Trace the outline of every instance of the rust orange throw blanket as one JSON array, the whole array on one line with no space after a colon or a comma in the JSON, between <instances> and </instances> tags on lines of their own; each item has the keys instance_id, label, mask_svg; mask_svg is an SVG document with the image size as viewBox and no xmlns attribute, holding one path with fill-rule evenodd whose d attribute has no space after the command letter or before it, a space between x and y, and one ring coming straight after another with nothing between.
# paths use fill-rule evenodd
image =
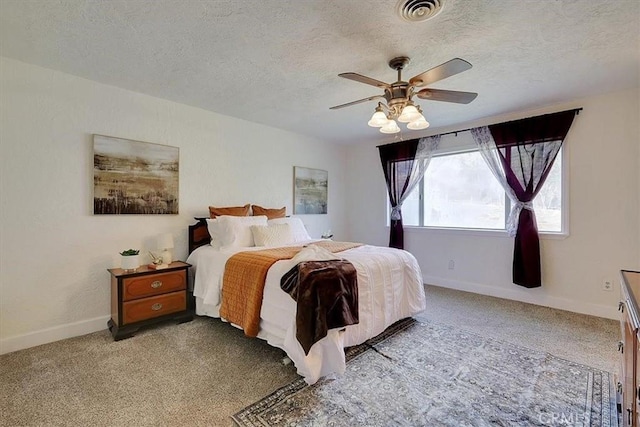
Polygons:
<instances>
[{"instance_id":1,"label":"rust orange throw blanket","mask_svg":"<svg viewBox=\"0 0 640 427\"><path fill-rule=\"evenodd\" d=\"M220 314L224 319L241 327L247 336L256 337L259 331L260 312L266 276L269 269L276 261L293 258L304 247L283 247L254 251L241 252L234 255L227 261L223 277L222 298ZM360 243L324 241L311 243L323 247L334 253L361 246Z\"/></svg>"}]
</instances>

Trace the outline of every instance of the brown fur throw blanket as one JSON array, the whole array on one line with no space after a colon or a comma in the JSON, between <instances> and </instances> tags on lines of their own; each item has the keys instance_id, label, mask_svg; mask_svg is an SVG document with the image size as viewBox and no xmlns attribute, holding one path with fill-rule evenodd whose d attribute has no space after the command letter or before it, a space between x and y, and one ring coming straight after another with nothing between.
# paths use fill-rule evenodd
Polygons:
<instances>
[{"instance_id":1,"label":"brown fur throw blanket","mask_svg":"<svg viewBox=\"0 0 640 427\"><path fill-rule=\"evenodd\" d=\"M308 261L302 262L285 274L281 280L281 288L286 292L297 302L296 323L296 337L307 355L313 344L326 336L328 330L359 323L358 302L357 273L353 265L345 260L331 260L329 261Z\"/></svg>"}]
</instances>

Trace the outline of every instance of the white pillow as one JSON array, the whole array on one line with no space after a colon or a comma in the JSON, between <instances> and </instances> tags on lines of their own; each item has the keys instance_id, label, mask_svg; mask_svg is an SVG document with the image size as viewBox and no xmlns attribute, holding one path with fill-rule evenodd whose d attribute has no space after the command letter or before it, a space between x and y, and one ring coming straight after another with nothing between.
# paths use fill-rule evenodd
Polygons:
<instances>
[{"instance_id":1,"label":"white pillow","mask_svg":"<svg viewBox=\"0 0 640 427\"><path fill-rule=\"evenodd\" d=\"M275 247L280 246L285 246L294 243L293 233L289 224L273 224L265 226L258 226L254 225L250 227L255 241L255 246Z\"/></svg>"},{"instance_id":2,"label":"white pillow","mask_svg":"<svg viewBox=\"0 0 640 427\"><path fill-rule=\"evenodd\" d=\"M250 226L254 225L267 225L267 216L223 216L216 217L219 227L220 239L221 247L251 247L255 245Z\"/></svg>"},{"instance_id":3,"label":"white pillow","mask_svg":"<svg viewBox=\"0 0 640 427\"><path fill-rule=\"evenodd\" d=\"M221 235L220 224L217 219L206 219L208 231L211 238L210 245L218 249L220 248L221 244Z\"/></svg>"},{"instance_id":4,"label":"white pillow","mask_svg":"<svg viewBox=\"0 0 640 427\"><path fill-rule=\"evenodd\" d=\"M289 224L293 235L294 242L301 242L311 240L311 238L308 233L305 227L300 218L290 217L285 218L270 219L267 224Z\"/></svg>"}]
</instances>

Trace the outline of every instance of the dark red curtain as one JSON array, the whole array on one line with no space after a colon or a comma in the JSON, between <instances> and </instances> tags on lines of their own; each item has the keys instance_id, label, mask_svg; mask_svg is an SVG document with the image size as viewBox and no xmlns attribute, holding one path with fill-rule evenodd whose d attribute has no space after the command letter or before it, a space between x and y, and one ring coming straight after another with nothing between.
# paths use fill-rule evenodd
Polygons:
<instances>
[{"instance_id":1,"label":"dark red curtain","mask_svg":"<svg viewBox=\"0 0 640 427\"><path fill-rule=\"evenodd\" d=\"M529 288L541 287L541 279L540 246L535 214L530 204L541 189L552 167L557 154L570 128L577 110L563 112L497 124L488 126L499 152L508 185L512 188L517 198L524 206L520 213L514 246L513 267L513 283Z\"/></svg>"},{"instance_id":2,"label":"dark red curtain","mask_svg":"<svg viewBox=\"0 0 640 427\"><path fill-rule=\"evenodd\" d=\"M379 146L379 151L387 187L392 210L390 225L390 232L389 247L404 249L404 236L401 209L399 203L408 188L411 175L414 165L415 158L419 143L418 139L391 144Z\"/></svg>"}]
</instances>

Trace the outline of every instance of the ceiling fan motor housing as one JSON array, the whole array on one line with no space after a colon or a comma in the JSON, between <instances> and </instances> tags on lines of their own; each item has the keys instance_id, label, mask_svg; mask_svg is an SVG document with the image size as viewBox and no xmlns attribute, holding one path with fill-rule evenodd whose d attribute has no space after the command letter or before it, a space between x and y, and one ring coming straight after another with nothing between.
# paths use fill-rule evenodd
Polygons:
<instances>
[{"instance_id":1,"label":"ceiling fan motor housing","mask_svg":"<svg viewBox=\"0 0 640 427\"><path fill-rule=\"evenodd\" d=\"M410 99L409 84L406 82L398 81L400 82L393 83L389 88L385 90L385 94L384 96L387 102L387 105L390 111L390 116L394 117L400 114L402 109Z\"/></svg>"}]
</instances>

